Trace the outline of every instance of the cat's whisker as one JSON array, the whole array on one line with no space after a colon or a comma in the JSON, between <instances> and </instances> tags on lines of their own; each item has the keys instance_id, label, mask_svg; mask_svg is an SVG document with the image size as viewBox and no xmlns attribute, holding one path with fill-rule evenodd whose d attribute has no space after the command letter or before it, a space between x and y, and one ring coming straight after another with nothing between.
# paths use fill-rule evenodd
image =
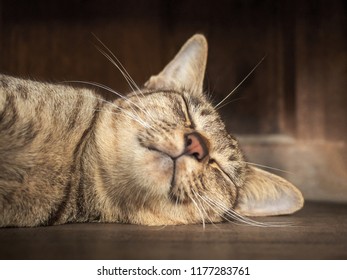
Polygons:
<instances>
[{"instance_id":1,"label":"cat's whisker","mask_svg":"<svg viewBox=\"0 0 347 280\"><path fill-rule=\"evenodd\" d=\"M274 223L264 222L259 222L249 218L241 215L233 210L219 203L221 208L225 211L224 214L225 215L229 217L237 220L243 224L254 226L263 227L286 227L291 225L292 224L283 222L285 223L278 222ZM208 199L209 199L212 201L209 197ZM215 202L213 203L217 203L219 202Z\"/></svg>"},{"instance_id":2,"label":"cat's whisker","mask_svg":"<svg viewBox=\"0 0 347 280\"><path fill-rule=\"evenodd\" d=\"M265 227L270 226L269 224L258 222L243 216L234 211L228 207L224 205L220 202L211 200L209 197L204 197L212 203L219 207L220 207L220 209L224 211L224 215L225 215L244 224L246 224L256 226Z\"/></svg>"},{"instance_id":3,"label":"cat's whisker","mask_svg":"<svg viewBox=\"0 0 347 280\"><path fill-rule=\"evenodd\" d=\"M195 194L199 196L201 199L203 201L210 206L212 210L220 216L221 216L222 213L220 213L215 209L215 205L213 205L208 201L204 199L205 198L198 193L196 191ZM202 188L203 184L201 181L202 180L196 180L196 183L197 181ZM193 188L192 191L194 191Z\"/></svg>"},{"instance_id":4,"label":"cat's whisker","mask_svg":"<svg viewBox=\"0 0 347 280\"><path fill-rule=\"evenodd\" d=\"M136 86L130 81L133 80L129 78L129 77L122 69L113 59L113 58L100 48L97 46L95 46L101 54L105 56L120 72L128 84L131 90L136 93L136 90L138 90L137 84ZM117 60L118 62L118 59Z\"/></svg>"},{"instance_id":5,"label":"cat's whisker","mask_svg":"<svg viewBox=\"0 0 347 280\"><path fill-rule=\"evenodd\" d=\"M105 90L115 94L120 97L124 100L129 103L131 109L136 116L138 122L140 121L142 122L144 127L146 128L150 128L155 129L152 127L146 122L142 119L141 118L133 107L132 105L133 105L139 109L142 112L151 118L152 118L148 113L148 112L143 109L133 102L121 94L106 86L95 82L79 81L67 81L65 82L79 83L86 84L98 87ZM117 108L121 109L121 108L117 106L112 102L108 102Z\"/></svg>"},{"instance_id":6,"label":"cat's whisker","mask_svg":"<svg viewBox=\"0 0 347 280\"><path fill-rule=\"evenodd\" d=\"M117 109L126 116L132 120L136 121L144 127L146 128L150 128L150 125L144 121L138 116L136 116L117 105L112 102L106 100L101 98L98 98L94 96L90 96L81 94L77 94L85 97L89 97L93 99L97 100L101 102L106 103ZM106 110L90 109L90 110L102 112L107 112L111 114L117 115L117 113L113 112L109 111L111 110Z\"/></svg>"},{"instance_id":7,"label":"cat's whisker","mask_svg":"<svg viewBox=\"0 0 347 280\"><path fill-rule=\"evenodd\" d=\"M272 170L278 171L289 174L294 175L294 173L292 172L277 168L271 167L266 165L258 164L250 162L245 161L245 163L249 164L250 165L261 167Z\"/></svg>"},{"instance_id":8,"label":"cat's whisker","mask_svg":"<svg viewBox=\"0 0 347 280\"><path fill-rule=\"evenodd\" d=\"M193 188L191 189L193 193L197 198L197 199L201 205L207 217L212 224L215 225L210 217L207 213L205 209L202 205L201 201L203 201L201 196L197 190L196 192ZM200 189L204 189L204 188L201 178L199 178L195 173L194 178L194 182L198 184Z\"/></svg>"},{"instance_id":9,"label":"cat's whisker","mask_svg":"<svg viewBox=\"0 0 347 280\"><path fill-rule=\"evenodd\" d=\"M90 85L95 86L99 88L103 89L116 95L130 104L136 107L141 111L146 114L147 112L142 108L140 106L133 102L128 98L116 91L107 86L96 82L83 81L79 81L75 80L77 81L67 81L65 82L74 83L78 83ZM131 108L133 108L132 106Z\"/></svg>"},{"instance_id":10,"label":"cat's whisker","mask_svg":"<svg viewBox=\"0 0 347 280\"><path fill-rule=\"evenodd\" d=\"M217 110L220 109L220 105L222 105L225 100L226 100L236 92L236 91L248 78L258 67L264 60L266 57L265 55L253 68L245 77L231 92L216 105L213 107Z\"/></svg>"},{"instance_id":11,"label":"cat's whisker","mask_svg":"<svg viewBox=\"0 0 347 280\"><path fill-rule=\"evenodd\" d=\"M130 87L133 89L133 86L143 95L142 91L140 89L136 83L123 65L120 61L110 49L93 33L92 32L93 35L100 44L107 50L110 55L106 55L112 60L110 60L117 68L121 72L123 76L128 82ZM95 47L105 55L106 53L99 48L99 47L95 45Z\"/></svg>"},{"instance_id":12,"label":"cat's whisker","mask_svg":"<svg viewBox=\"0 0 347 280\"><path fill-rule=\"evenodd\" d=\"M231 214L236 216L240 218L245 223L252 226L267 227L286 227L291 226L291 224L286 222L259 222L244 216L243 216L236 212L230 209L229 208L227 214L231 213Z\"/></svg>"},{"instance_id":13,"label":"cat's whisker","mask_svg":"<svg viewBox=\"0 0 347 280\"><path fill-rule=\"evenodd\" d=\"M224 215L224 211L221 210L215 205L204 199L205 198L199 195L202 201L203 200L212 210L213 211L219 216L222 217ZM233 224L239 224L235 222L235 221L227 219L228 218L223 217L224 219Z\"/></svg>"},{"instance_id":14,"label":"cat's whisker","mask_svg":"<svg viewBox=\"0 0 347 280\"><path fill-rule=\"evenodd\" d=\"M137 116L135 116L130 113L119 106L118 106L112 102L108 101L104 99L93 96L77 93L76 95L78 95L96 100L97 100L103 103L106 103L119 110L128 117L133 120L139 123L146 128L150 128L150 125ZM91 109L89 110L104 112L106 111L112 114L116 114L115 115L117 114L108 110L99 110Z\"/></svg>"},{"instance_id":15,"label":"cat's whisker","mask_svg":"<svg viewBox=\"0 0 347 280\"><path fill-rule=\"evenodd\" d=\"M238 222L238 220L234 218L233 219L233 220L226 219L225 216L225 210L218 205L218 204L214 202L210 199L206 199L209 197L206 197L200 196L203 201L211 207L211 208L216 214L225 219L229 222L237 225L241 224L236 222Z\"/></svg>"},{"instance_id":16,"label":"cat's whisker","mask_svg":"<svg viewBox=\"0 0 347 280\"><path fill-rule=\"evenodd\" d=\"M194 191L194 189L191 189L192 192L196 198L200 205L203 211L210 222L210 223L216 227L217 227L213 221L208 214L206 210L201 201L202 199L201 195L197 192ZM205 202L209 206L211 207L211 205L209 205L209 204Z\"/></svg>"},{"instance_id":17,"label":"cat's whisker","mask_svg":"<svg viewBox=\"0 0 347 280\"><path fill-rule=\"evenodd\" d=\"M130 119L137 122L143 126L145 128L151 128L150 125L137 116L136 116L117 105L112 102L106 100L101 98L98 98L94 96L90 96L81 94L77 94L85 97L89 97L93 99L97 100L101 102L106 103L117 109L126 116ZM102 109L104 110L93 109L89 109L92 111L107 112L111 114L117 115L117 113L110 111L112 110L108 110Z\"/></svg>"},{"instance_id":18,"label":"cat's whisker","mask_svg":"<svg viewBox=\"0 0 347 280\"><path fill-rule=\"evenodd\" d=\"M151 114L150 112L142 108L146 108L146 107L140 97L138 96L137 91L138 91L144 96L142 92L143 91L137 90L134 88L126 77L126 75L118 68L121 72L123 76L126 80L129 85L129 86L139 102L142 106L141 110L149 117L153 120L155 119ZM111 64L118 65L112 61L111 58L108 59L111 60ZM103 54L107 57L108 58L107 54ZM138 106L137 106L138 108L140 107Z\"/></svg>"},{"instance_id":19,"label":"cat's whisker","mask_svg":"<svg viewBox=\"0 0 347 280\"><path fill-rule=\"evenodd\" d=\"M126 69L112 51L94 34L93 35L109 54L108 54L98 46L96 44L95 46L99 51L101 53L118 69L127 82L129 86L133 92L137 97L137 92L139 92L144 98L144 95L142 91L133 79ZM140 98L138 97L139 102L143 105L143 104ZM153 121L153 116L151 116L149 112L148 112L152 119Z\"/></svg>"},{"instance_id":20,"label":"cat's whisker","mask_svg":"<svg viewBox=\"0 0 347 280\"><path fill-rule=\"evenodd\" d=\"M161 226L157 228L155 228L155 231L160 231L166 228L168 225L165 225Z\"/></svg>"},{"instance_id":21,"label":"cat's whisker","mask_svg":"<svg viewBox=\"0 0 347 280\"><path fill-rule=\"evenodd\" d=\"M121 113L125 114L125 116L126 116L130 119L137 122L143 126L145 128L149 128L149 125L145 122L143 122L143 121L136 118L136 116L132 115L129 113L125 111L120 108L117 108L121 110ZM102 110L94 109L90 109L90 110L102 112L107 112L114 115L118 115L116 114L118 113L112 112L109 110Z\"/></svg>"},{"instance_id":22,"label":"cat's whisker","mask_svg":"<svg viewBox=\"0 0 347 280\"><path fill-rule=\"evenodd\" d=\"M243 222L243 220L239 220L241 219L235 215L233 215L233 212L230 212L229 214L229 207L225 206L222 202L214 200L213 200L207 196L204 196L203 198L210 203L216 207L218 207L221 211L224 216L226 212L228 212L228 216L233 219L240 222ZM241 217L243 218L242 215Z\"/></svg>"},{"instance_id":23,"label":"cat's whisker","mask_svg":"<svg viewBox=\"0 0 347 280\"><path fill-rule=\"evenodd\" d=\"M173 195L171 192L169 195L169 199L172 201L176 201L174 203L173 211L175 212L175 217L178 211L179 213L178 201L178 197Z\"/></svg>"},{"instance_id":24,"label":"cat's whisker","mask_svg":"<svg viewBox=\"0 0 347 280\"><path fill-rule=\"evenodd\" d=\"M241 98L237 98L229 101L221 105L217 108L214 109L219 110L224 107L230 104L231 103L244 99L247 99L244 97L239 97Z\"/></svg>"},{"instance_id":25,"label":"cat's whisker","mask_svg":"<svg viewBox=\"0 0 347 280\"><path fill-rule=\"evenodd\" d=\"M205 231L205 219L203 214L201 210L195 200L189 195L188 195L191 200L196 207L202 220L203 228Z\"/></svg>"},{"instance_id":26,"label":"cat's whisker","mask_svg":"<svg viewBox=\"0 0 347 280\"><path fill-rule=\"evenodd\" d=\"M201 209L202 209L202 212L204 212L204 217L206 216L211 223L212 221L208 215L198 196L197 195L197 194L192 187L191 191L196 199L196 200L199 204Z\"/></svg>"},{"instance_id":27,"label":"cat's whisker","mask_svg":"<svg viewBox=\"0 0 347 280\"><path fill-rule=\"evenodd\" d=\"M175 203L176 209L178 206L178 197L176 195L176 199Z\"/></svg>"}]
</instances>

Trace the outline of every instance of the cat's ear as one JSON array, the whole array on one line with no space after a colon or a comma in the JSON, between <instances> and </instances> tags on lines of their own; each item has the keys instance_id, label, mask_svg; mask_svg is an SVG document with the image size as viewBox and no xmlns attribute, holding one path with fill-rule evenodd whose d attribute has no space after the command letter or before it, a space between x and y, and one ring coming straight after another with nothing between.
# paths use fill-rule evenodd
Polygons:
<instances>
[{"instance_id":1,"label":"cat's ear","mask_svg":"<svg viewBox=\"0 0 347 280\"><path fill-rule=\"evenodd\" d=\"M203 82L207 59L207 54L208 48L206 38L200 34L196 34L188 40L170 63L157 75L153 76L145 83L145 87L153 89L180 89L184 88L193 92L202 92Z\"/></svg>"},{"instance_id":2,"label":"cat's ear","mask_svg":"<svg viewBox=\"0 0 347 280\"><path fill-rule=\"evenodd\" d=\"M238 203L235 209L239 213L246 216L265 216L290 214L302 208L304 203L303 197L300 191L293 185L284 179L278 176L254 167L249 167L246 177L245 185L240 189Z\"/></svg>"}]
</instances>

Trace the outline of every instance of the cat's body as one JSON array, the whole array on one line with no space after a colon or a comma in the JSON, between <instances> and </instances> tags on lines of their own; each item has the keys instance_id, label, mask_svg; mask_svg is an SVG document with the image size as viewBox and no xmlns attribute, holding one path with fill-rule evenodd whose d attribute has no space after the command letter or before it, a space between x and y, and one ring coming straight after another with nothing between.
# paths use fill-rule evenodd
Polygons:
<instances>
[{"instance_id":1,"label":"cat's body","mask_svg":"<svg viewBox=\"0 0 347 280\"><path fill-rule=\"evenodd\" d=\"M266 215L291 213L302 207L303 201L301 194L291 184L276 176L249 166L245 162L236 140L226 132L225 128L217 113L202 92L202 83L206 64L207 44L203 36L195 35L186 44L172 62L158 75L150 79L143 88L111 103L105 101L92 90L36 82L0 75L0 226L32 226L60 224L70 222L122 222L151 225L180 224L223 221L226 217L235 218L240 214L251 215Z\"/></svg>"}]
</instances>

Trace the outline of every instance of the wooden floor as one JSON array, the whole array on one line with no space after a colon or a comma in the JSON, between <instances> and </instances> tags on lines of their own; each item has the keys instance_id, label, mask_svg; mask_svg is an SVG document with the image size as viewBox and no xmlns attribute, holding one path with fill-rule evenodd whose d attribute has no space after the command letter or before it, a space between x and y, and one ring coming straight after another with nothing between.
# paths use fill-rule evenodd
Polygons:
<instances>
[{"instance_id":1,"label":"wooden floor","mask_svg":"<svg viewBox=\"0 0 347 280\"><path fill-rule=\"evenodd\" d=\"M292 226L267 228L229 224L207 225L205 231L201 225L179 226L172 226L163 228L116 224L72 224L60 226L23 229L8 228L0 229L0 259L347 259L347 205L326 203L308 202L303 210L293 216L271 217L256 220L271 222L280 222L292 223Z\"/></svg>"}]
</instances>

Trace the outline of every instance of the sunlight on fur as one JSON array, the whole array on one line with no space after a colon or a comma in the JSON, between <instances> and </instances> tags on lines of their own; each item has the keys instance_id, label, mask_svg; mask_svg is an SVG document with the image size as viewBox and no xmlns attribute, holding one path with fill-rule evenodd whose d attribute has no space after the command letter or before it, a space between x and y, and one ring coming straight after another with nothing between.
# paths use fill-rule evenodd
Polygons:
<instances>
[{"instance_id":1,"label":"sunlight on fur","mask_svg":"<svg viewBox=\"0 0 347 280\"><path fill-rule=\"evenodd\" d=\"M98 43L97 48L121 73L131 89L130 93L122 94L105 85L90 81L71 81L58 84L49 84L0 75L0 226L29 227L81 222L129 223L145 225L159 226L202 223L203 227L208 223L228 222L256 226L283 226L279 223L261 223L247 217L291 214L302 208L304 201L300 191L285 179L255 167L257 164L245 161L237 140L227 132L217 110L226 105L229 97L257 67L264 58L254 67L241 83L220 102L213 106L202 89L208 53L207 41L203 35L196 34L187 41L175 57L160 73L149 78L143 87L138 86L114 54L95 36ZM98 94L98 90L108 91L115 95L114 101L107 101ZM82 86L93 86L93 90Z\"/></svg>"}]
</instances>

